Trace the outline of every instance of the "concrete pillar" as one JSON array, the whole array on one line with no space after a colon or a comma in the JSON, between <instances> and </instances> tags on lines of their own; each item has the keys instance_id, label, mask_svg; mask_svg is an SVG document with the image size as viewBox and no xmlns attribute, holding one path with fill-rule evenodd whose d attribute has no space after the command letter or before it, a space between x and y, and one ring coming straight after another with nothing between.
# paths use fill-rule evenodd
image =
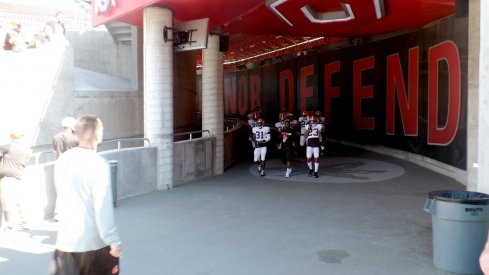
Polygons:
<instances>
[{"instance_id":1,"label":"concrete pillar","mask_svg":"<svg viewBox=\"0 0 489 275\"><path fill-rule=\"evenodd\" d=\"M203 49L202 86L202 130L209 130L212 135L216 137L216 144L214 158L214 175L222 174L224 170L224 118L223 95L223 55L219 50L219 35L209 35L208 40L207 49Z\"/></svg>"},{"instance_id":2,"label":"concrete pillar","mask_svg":"<svg viewBox=\"0 0 489 275\"><path fill-rule=\"evenodd\" d=\"M157 189L168 189L173 187L173 135L174 131L173 120L173 44L169 40L166 44L163 40L163 26L172 27L172 11L156 7L148 7L144 9L144 21L143 25L144 37L144 136L150 140L152 146L158 147L158 162Z\"/></svg>"},{"instance_id":3,"label":"concrete pillar","mask_svg":"<svg viewBox=\"0 0 489 275\"><path fill-rule=\"evenodd\" d=\"M469 8L468 27L469 28L468 35L468 92L467 125L467 190L472 191L477 190L478 176L478 142L479 98L479 62L480 40L480 4L479 0L468 1Z\"/></svg>"},{"instance_id":4,"label":"concrete pillar","mask_svg":"<svg viewBox=\"0 0 489 275\"><path fill-rule=\"evenodd\" d=\"M480 6L479 10L480 22L480 39L479 72L479 131L478 136L479 144L478 157L479 161L478 182L478 190L485 193L489 193L489 146L487 146L489 138L489 11L489 1L485 0L478 0Z\"/></svg>"}]
</instances>

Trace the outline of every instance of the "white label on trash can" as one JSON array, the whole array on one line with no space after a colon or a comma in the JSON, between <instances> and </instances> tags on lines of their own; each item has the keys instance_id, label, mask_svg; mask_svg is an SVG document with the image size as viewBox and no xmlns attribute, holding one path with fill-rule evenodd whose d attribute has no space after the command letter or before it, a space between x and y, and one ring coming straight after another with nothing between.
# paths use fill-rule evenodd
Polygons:
<instances>
[{"instance_id":1,"label":"white label on trash can","mask_svg":"<svg viewBox=\"0 0 489 275\"><path fill-rule=\"evenodd\" d=\"M479 213L483 212L483 208L477 208L474 207L470 208L465 208L465 212L471 212L469 213L473 216L478 216L479 214Z\"/></svg>"}]
</instances>

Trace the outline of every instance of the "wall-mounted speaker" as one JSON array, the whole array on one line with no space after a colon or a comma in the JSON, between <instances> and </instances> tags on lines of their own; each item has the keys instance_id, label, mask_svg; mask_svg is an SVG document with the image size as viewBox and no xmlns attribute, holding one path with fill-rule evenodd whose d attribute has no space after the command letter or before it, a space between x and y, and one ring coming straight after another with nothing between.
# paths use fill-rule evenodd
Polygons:
<instances>
[{"instance_id":1,"label":"wall-mounted speaker","mask_svg":"<svg viewBox=\"0 0 489 275\"><path fill-rule=\"evenodd\" d=\"M219 47L220 52L227 52L229 49L229 36L220 36L220 40Z\"/></svg>"}]
</instances>

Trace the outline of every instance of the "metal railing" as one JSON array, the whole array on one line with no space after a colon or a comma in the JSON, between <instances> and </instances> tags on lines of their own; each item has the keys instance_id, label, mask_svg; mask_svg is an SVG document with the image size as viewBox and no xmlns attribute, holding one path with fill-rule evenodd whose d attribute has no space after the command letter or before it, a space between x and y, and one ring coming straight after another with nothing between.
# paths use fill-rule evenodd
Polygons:
<instances>
[{"instance_id":1,"label":"metal railing","mask_svg":"<svg viewBox=\"0 0 489 275\"><path fill-rule=\"evenodd\" d=\"M210 136L211 135L209 130L200 130L196 131L186 132L173 134L173 137L180 136L189 135L189 140L192 140L193 136L193 134L201 134L205 132L207 132L208 136Z\"/></svg>"},{"instance_id":2,"label":"metal railing","mask_svg":"<svg viewBox=\"0 0 489 275\"><path fill-rule=\"evenodd\" d=\"M143 141L143 147L145 146L144 143L145 142L149 143L146 145L149 146L151 145L150 140L147 138L119 138L115 139L112 139L104 140L101 145L102 148L105 144L116 142L117 144L117 150L123 149L122 148L121 143L124 142L130 142L139 141Z\"/></svg>"},{"instance_id":3,"label":"metal railing","mask_svg":"<svg viewBox=\"0 0 489 275\"><path fill-rule=\"evenodd\" d=\"M123 148L122 143L127 142L132 142L143 141L143 146L149 146L152 144L148 138L118 138L105 140L99 145L99 151L112 150L108 145L116 142L116 147L115 149L119 150ZM30 158L34 160L34 165L40 164L41 157L51 155L48 161L55 161L55 151L51 150L42 150L44 151L39 151L32 154ZM212 135L209 130L197 130L195 131L185 132L173 134L173 137L182 136L188 135L190 140L194 139L194 135L199 134L207 133L208 136ZM239 126L240 120L238 119L225 119L234 123L232 129L235 129L238 124ZM47 144L35 146L41 148L48 148L53 145ZM124 148L138 147L140 146L131 146ZM229 127L227 127L225 131L229 131Z\"/></svg>"},{"instance_id":4,"label":"metal railing","mask_svg":"<svg viewBox=\"0 0 489 275\"><path fill-rule=\"evenodd\" d=\"M55 160L54 154L55 156L55 151L51 151L53 150L49 151L44 151L32 153L31 158L31 159L34 158L34 165L38 165L40 160L41 156L46 155L52 155L50 161Z\"/></svg>"},{"instance_id":5,"label":"metal railing","mask_svg":"<svg viewBox=\"0 0 489 275\"><path fill-rule=\"evenodd\" d=\"M239 118L225 118L225 131L233 130L238 127L241 122ZM232 123L232 125L231 130L228 124L231 123Z\"/></svg>"},{"instance_id":6,"label":"metal railing","mask_svg":"<svg viewBox=\"0 0 489 275\"><path fill-rule=\"evenodd\" d=\"M117 138L113 139L104 140L99 146L99 151L110 150L114 148L108 148L107 144L116 143L117 146L116 149L119 150L123 148L122 145L123 142L132 142L143 141L143 147L146 146L145 142L147 142L147 146L150 146L150 140L147 138ZM42 156L52 155L48 158L48 161L53 161L56 159L55 155L55 151L51 150L44 150L42 151L35 152L31 154L31 160L34 159L34 165L39 165ZM42 148L48 148L53 146L45 143L44 145L39 145L35 147ZM141 147L139 146L130 146L126 148L137 147Z\"/></svg>"}]
</instances>

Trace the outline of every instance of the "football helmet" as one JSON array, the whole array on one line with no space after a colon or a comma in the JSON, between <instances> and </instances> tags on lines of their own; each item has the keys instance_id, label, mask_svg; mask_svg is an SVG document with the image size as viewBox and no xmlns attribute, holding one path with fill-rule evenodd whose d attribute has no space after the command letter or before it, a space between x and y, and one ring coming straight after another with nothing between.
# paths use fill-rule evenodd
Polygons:
<instances>
[{"instance_id":1,"label":"football helmet","mask_svg":"<svg viewBox=\"0 0 489 275\"><path fill-rule=\"evenodd\" d=\"M317 117L314 115L310 116L309 117L309 121L314 124L317 123Z\"/></svg>"},{"instance_id":2,"label":"football helmet","mask_svg":"<svg viewBox=\"0 0 489 275\"><path fill-rule=\"evenodd\" d=\"M280 113L279 116L279 121L284 121L286 117L287 116L283 113Z\"/></svg>"},{"instance_id":3,"label":"football helmet","mask_svg":"<svg viewBox=\"0 0 489 275\"><path fill-rule=\"evenodd\" d=\"M319 118L320 116L321 118L321 113L319 110L315 112L315 116Z\"/></svg>"},{"instance_id":4,"label":"football helmet","mask_svg":"<svg viewBox=\"0 0 489 275\"><path fill-rule=\"evenodd\" d=\"M265 122L264 119L260 118L259 118L257 122L257 125L260 127L264 126Z\"/></svg>"},{"instance_id":5,"label":"football helmet","mask_svg":"<svg viewBox=\"0 0 489 275\"><path fill-rule=\"evenodd\" d=\"M302 111L302 116L307 116L308 114L308 112L306 111Z\"/></svg>"},{"instance_id":6,"label":"football helmet","mask_svg":"<svg viewBox=\"0 0 489 275\"><path fill-rule=\"evenodd\" d=\"M290 120L289 119L285 119L284 122L285 127L288 128L290 127Z\"/></svg>"}]
</instances>

